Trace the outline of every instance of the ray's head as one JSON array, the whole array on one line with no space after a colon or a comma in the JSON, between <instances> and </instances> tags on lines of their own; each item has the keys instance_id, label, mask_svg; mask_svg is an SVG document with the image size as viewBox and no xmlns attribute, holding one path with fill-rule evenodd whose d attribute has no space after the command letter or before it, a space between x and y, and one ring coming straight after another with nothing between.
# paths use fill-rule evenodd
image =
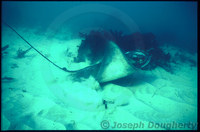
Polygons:
<instances>
[{"instance_id":1,"label":"ray's head","mask_svg":"<svg viewBox=\"0 0 200 132\"><path fill-rule=\"evenodd\" d=\"M125 53L126 56L129 61L133 66L137 68L141 68L145 66L150 62L151 58L150 54L149 56L147 52L146 55L143 51L139 51L139 50L137 51L129 51Z\"/></svg>"}]
</instances>

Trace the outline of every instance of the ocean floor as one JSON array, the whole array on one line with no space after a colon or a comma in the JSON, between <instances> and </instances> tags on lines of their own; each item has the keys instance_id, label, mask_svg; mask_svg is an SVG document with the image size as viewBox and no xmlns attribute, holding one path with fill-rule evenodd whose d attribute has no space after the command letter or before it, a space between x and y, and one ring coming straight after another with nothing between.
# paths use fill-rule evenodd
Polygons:
<instances>
[{"instance_id":1,"label":"ocean floor","mask_svg":"<svg viewBox=\"0 0 200 132\"><path fill-rule=\"evenodd\" d=\"M111 82L103 84L99 84L92 76L80 82L74 81L70 78L69 74L59 69L50 63L41 56L35 50L31 49L22 57L17 56L17 52L19 48L24 51L30 48L20 37L7 27L3 25L2 30L2 47L9 45L7 49L2 51L1 96L1 129L4 130L134 130L197 130L197 63L197 54L192 55L172 46L166 45L162 47L166 52L170 52L172 55L171 65L174 72L170 73L159 67L151 71L144 71L140 70L130 76ZM56 64L63 67L73 70L80 69L90 65L90 62L72 63L73 57L77 57L77 45L80 45L82 39L70 39L64 40L57 37L51 37L51 33L41 33L37 29L15 28L16 31L38 50Z\"/></svg>"}]
</instances>

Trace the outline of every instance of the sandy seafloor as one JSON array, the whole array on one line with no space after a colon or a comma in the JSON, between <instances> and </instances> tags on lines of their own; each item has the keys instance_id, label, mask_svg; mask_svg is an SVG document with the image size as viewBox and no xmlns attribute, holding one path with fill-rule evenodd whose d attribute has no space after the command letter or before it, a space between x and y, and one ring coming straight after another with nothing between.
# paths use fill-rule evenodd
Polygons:
<instances>
[{"instance_id":1,"label":"sandy seafloor","mask_svg":"<svg viewBox=\"0 0 200 132\"><path fill-rule=\"evenodd\" d=\"M197 62L197 54L192 55L177 48L167 45L162 47L166 52L170 52L174 60L171 64L175 72L172 74L159 67L151 71L138 71L132 75L122 79L116 84L112 83L108 83L102 86L92 77L89 78L82 82L72 81L68 74L54 66L47 61L33 49L26 53L25 58L17 58L17 51L20 47L23 50L30 48L23 40L7 27L3 26L2 31L2 47L8 44L9 48L5 50L8 54L3 54L2 59L2 78L8 77L15 78L11 80L2 79L1 98L1 129L4 130L94 130L134 130L186 130L197 129L197 66L193 65L187 61L183 62L174 57L177 52L181 53ZM72 63L73 57L77 56L77 45L80 45L82 39L63 40L56 37L45 37L52 33L39 33L37 29L15 28L23 37L37 49L55 63L61 67L65 67L71 70L79 69L88 66L89 62L81 63ZM106 100L108 102L106 110L102 100Z\"/></svg>"}]
</instances>

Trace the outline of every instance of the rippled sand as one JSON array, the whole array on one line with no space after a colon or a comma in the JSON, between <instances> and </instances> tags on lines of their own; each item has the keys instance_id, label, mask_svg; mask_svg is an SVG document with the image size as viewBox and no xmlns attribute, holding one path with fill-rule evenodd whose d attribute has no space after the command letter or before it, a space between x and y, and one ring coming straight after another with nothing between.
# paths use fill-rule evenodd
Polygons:
<instances>
[{"instance_id":1,"label":"rippled sand","mask_svg":"<svg viewBox=\"0 0 200 132\"><path fill-rule=\"evenodd\" d=\"M191 66L189 62L182 63L177 60L177 64L171 62L175 72L172 74L159 67L151 71L138 71L134 74L125 78L118 80L117 83L108 83L104 85L100 85L93 77L88 78L81 82L75 82L64 72L60 70L48 62L32 49L26 54L25 58L16 59L18 47L24 50L30 48L27 44L12 31L8 28L3 28L2 33L2 47L8 44L9 48L5 50L9 53L4 54L2 60L2 78L9 77L14 78L10 80L8 79L2 79L2 100L1 126L2 130L94 130L100 130L104 129L113 130L177 130L188 130L197 129L197 66ZM81 43L81 40L77 39L65 41L54 38L48 38L35 33L36 29L30 29L18 28L17 31L30 43L42 53L59 66L73 69L79 69L88 66L90 63L71 63L72 58L77 55L77 45ZM178 52L175 48L168 47L168 52ZM71 58L66 56L67 47L71 53ZM187 55L196 61L197 55ZM107 100L107 109L103 103L103 100Z\"/></svg>"}]
</instances>

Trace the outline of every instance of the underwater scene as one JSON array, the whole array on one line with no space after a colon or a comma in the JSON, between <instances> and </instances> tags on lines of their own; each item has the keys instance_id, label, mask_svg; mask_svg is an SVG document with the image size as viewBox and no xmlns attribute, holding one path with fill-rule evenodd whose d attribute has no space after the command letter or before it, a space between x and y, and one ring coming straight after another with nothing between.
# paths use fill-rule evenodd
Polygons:
<instances>
[{"instance_id":1,"label":"underwater scene","mask_svg":"<svg viewBox=\"0 0 200 132\"><path fill-rule=\"evenodd\" d=\"M1 35L1 130L197 130L198 126L197 117L197 13L197 2L142 2L110 2L87 2L47 1L40 2L34 1L30 2L16 1L2 1L2 8Z\"/></svg>"}]
</instances>

